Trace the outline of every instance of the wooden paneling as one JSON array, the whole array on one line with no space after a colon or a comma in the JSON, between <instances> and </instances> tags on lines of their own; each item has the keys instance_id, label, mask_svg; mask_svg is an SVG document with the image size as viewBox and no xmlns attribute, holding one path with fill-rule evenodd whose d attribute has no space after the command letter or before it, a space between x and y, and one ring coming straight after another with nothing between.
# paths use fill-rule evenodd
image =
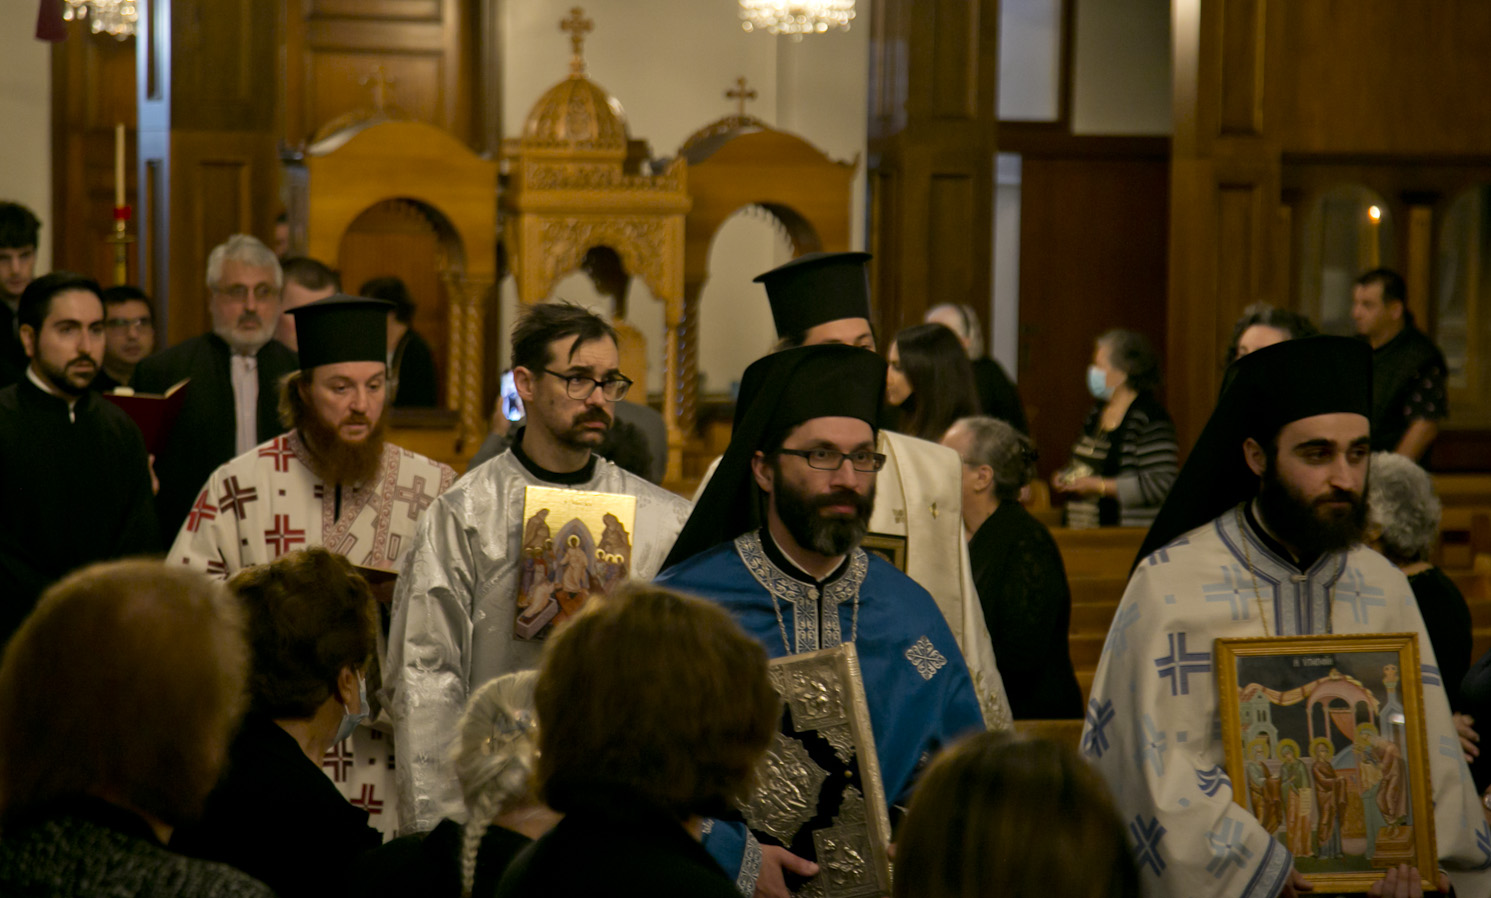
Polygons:
<instances>
[{"instance_id":1,"label":"wooden paneling","mask_svg":"<svg viewBox=\"0 0 1491 898\"><path fill-rule=\"evenodd\" d=\"M983 307L991 293L997 80L998 0L874 0L872 11L869 145L871 201L870 250L876 256L873 275L877 325L883 343L903 326L918 322L930 303L953 300Z\"/></svg>"},{"instance_id":2,"label":"wooden paneling","mask_svg":"<svg viewBox=\"0 0 1491 898\"><path fill-rule=\"evenodd\" d=\"M1271 77L1279 84L1278 137L1285 152L1368 154L1483 154L1491 149L1491 105L1484 101L1491 74L1491 5L1479 0L1288 0L1269 4L1269 14L1281 20Z\"/></svg>"},{"instance_id":3,"label":"wooden paneling","mask_svg":"<svg viewBox=\"0 0 1491 898\"><path fill-rule=\"evenodd\" d=\"M1266 6L1264 0L1233 0L1225 6L1221 20L1223 48L1221 91L1221 132L1230 135L1256 135L1261 131L1263 123L1264 73L1264 18Z\"/></svg>"},{"instance_id":4,"label":"wooden paneling","mask_svg":"<svg viewBox=\"0 0 1491 898\"><path fill-rule=\"evenodd\" d=\"M474 103L483 94L477 86L481 66L473 36L486 15L480 0L309 0L303 3L286 0L288 38L286 46L285 133L291 144L310 139L317 131L346 115L372 109L375 104L373 81L380 67L387 76L386 100L406 115L446 129L468 144L486 129Z\"/></svg>"},{"instance_id":5,"label":"wooden paneling","mask_svg":"<svg viewBox=\"0 0 1491 898\"><path fill-rule=\"evenodd\" d=\"M1122 327L1145 333L1159 352L1165 345L1167 163L1161 157L1145 159L1026 159L1023 167L1020 248L1020 386L1044 476L1064 464L1092 401L1084 384L1094 339L1109 328ZM1164 372L1167 384L1176 377L1168 370Z\"/></svg>"},{"instance_id":6,"label":"wooden paneling","mask_svg":"<svg viewBox=\"0 0 1491 898\"><path fill-rule=\"evenodd\" d=\"M53 161L52 220L43 222L42 239L52 243L52 268L89 274L106 286L113 283L114 247L104 241L113 231L115 123L126 124L126 203L135 205L135 40L120 41L90 33L86 22L76 21L68 24L68 40L55 45L52 54ZM130 280L136 279L137 271L131 259Z\"/></svg>"}]
</instances>

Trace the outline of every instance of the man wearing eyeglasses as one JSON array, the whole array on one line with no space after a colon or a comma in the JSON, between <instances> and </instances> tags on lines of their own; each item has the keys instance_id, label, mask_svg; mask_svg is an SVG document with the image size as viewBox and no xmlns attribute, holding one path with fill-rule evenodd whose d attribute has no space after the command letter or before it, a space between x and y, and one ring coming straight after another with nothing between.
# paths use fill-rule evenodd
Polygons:
<instances>
[{"instance_id":1,"label":"man wearing eyeglasses","mask_svg":"<svg viewBox=\"0 0 1491 898\"><path fill-rule=\"evenodd\" d=\"M387 704L394 718L402 831L428 830L463 807L448 752L469 691L496 676L538 666L544 642L521 636L516 626L523 551L525 489L533 486L630 495L636 499L630 572L644 580L655 575L689 514L690 503L594 454L615 418L615 406L633 384L620 370L615 332L605 321L580 307L563 303L540 303L524 309L511 334L514 383L528 416L507 450L476 467L432 503L419 522L395 592L385 671ZM553 520L556 534L567 521Z\"/></svg>"},{"instance_id":2,"label":"man wearing eyeglasses","mask_svg":"<svg viewBox=\"0 0 1491 898\"><path fill-rule=\"evenodd\" d=\"M776 658L854 643L859 656L885 796L892 806L905 806L922 760L964 733L985 729L975 684L954 636L931 594L889 563L860 547L869 529L878 475L887 458L876 449L876 427L884 389L886 364L878 355L850 345L823 344L788 349L752 363L743 376L731 442L668 559L658 584L718 601ZM785 895L783 872L813 876L817 866L778 847L762 847L739 826L716 821L704 843L745 894Z\"/></svg>"},{"instance_id":3,"label":"man wearing eyeglasses","mask_svg":"<svg viewBox=\"0 0 1491 898\"><path fill-rule=\"evenodd\" d=\"M183 407L154 465L160 482L156 511L165 544L174 540L204 484L217 467L283 432L278 415L278 382L298 367L295 352L272 339L280 312L281 268L272 251L253 236L239 234L213 249L208 258L206 281L211 330L143 360L136 368L132 385L137 392L163 394L181 380L190 379Z\"/></svg>"},{"instance_id":4,"label":"man wearing eyeglasses","mask_svg":"<svg viewBox=\"0 0 1491 898\"><path fill-rule=\"evenodd\" d=\"M147 294L135 286L120 285L104 289L102 295L105 313L104 352L101 369L91 384L91 388L100 392L108 392L130 383L138 363L153 353L155 346L155 335L153 306Z\"/></svg>"}]
</instances>

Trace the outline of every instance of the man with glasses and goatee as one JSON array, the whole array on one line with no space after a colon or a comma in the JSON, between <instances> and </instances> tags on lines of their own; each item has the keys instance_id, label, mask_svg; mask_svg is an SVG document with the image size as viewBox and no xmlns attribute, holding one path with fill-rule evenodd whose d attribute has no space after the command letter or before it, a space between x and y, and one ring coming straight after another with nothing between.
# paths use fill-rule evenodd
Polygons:
<instances>
[{"instance_id":1,"label":"man with glasses and goatee","mask_svg":"<svg viewBox=\"0 0 1491 898\"><path fill-rule=\"evenodd\" d=\"M655 575L689 514L691 504L594 454L614 419L614 407L633 384L620 370L615 331L605 321L577 305L545 302L526 308L516 323L511 338L514 383L528 416L506 451L476 467L431 505L419 522L395 592L385 677L388 703L395 721L400 811L403 831L427 830L463 806L449 761L449 746L470 690L503 673L538 667L544 644L521 627L518 593L533 594L534 570L524 573L525 547L551 541L559 554L568 546L565 527L573 515L557 513L525 529L525 492L530 486L635 496L629 575L644 580Z\"/></svg>"}]
</instances>

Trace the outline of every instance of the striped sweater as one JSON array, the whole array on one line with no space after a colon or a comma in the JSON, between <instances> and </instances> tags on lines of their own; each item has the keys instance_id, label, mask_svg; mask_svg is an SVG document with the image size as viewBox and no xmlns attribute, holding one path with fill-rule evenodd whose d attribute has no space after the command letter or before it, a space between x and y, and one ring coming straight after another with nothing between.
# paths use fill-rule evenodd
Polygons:
<instances>
[{"instance_id":1,"label":"striped sweater","mask_svg":"<svg viewBox=\"0 0 1491 898\"><path fill-rule=\"evenodd\" d=\"M1173 421L1151 392L1139 395L1130 405L1120 426L1107 435L1109 448L1100 476L1115 478L1118 498L1104 498L1099 504L1099 522L1105 526L1148 527L1153 521L1178 473L1178 447ZM1089 413L1083 427L1084 434L1098 436L1103 403L1098 403Z\"/></svg>"}]
</instances>

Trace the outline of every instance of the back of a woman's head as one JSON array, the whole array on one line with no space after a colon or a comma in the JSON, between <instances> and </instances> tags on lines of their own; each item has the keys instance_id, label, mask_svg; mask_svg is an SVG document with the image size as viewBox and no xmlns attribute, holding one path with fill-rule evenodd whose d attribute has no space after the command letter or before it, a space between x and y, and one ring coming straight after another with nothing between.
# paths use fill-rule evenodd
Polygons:
<instances>
[{"instance_id":1,"label":"back of a woman's head","mask_svg":"<svg viewBox=\"0 0 1491 898\"><path fill-rule=\"evenodd\" d=\"M1117 814L1104 784L1070 747L1046 740L1027 740L986 732L961 741L939 756L923 776L897 838L894 898L976 898L995 894L1004 898L1139 898L1138 876Z\"/></svg>"},{"instance_id":2,"label":"back of a woman's head","mask_svg":"<svg viewBox=\"0 0 1491 898\"><path fill-rule=\"evenodd\" d=\"M895 339L900 367L912 391L902 408L906 415L905 430L911 435L934 441L939 440L956 419L978 413L978 396L970 360L956 334L942 324L921 324L899 331Z\"/></svg>"},{"instance_id":3,"label":"back of a woman's head","mask_svg":"<svg viewBox=\"0 0 1491 898\"><path fill-rule=\"evenodd\" d=\"M0 668L0 818L7 826L61 799L88 795L108 797L174 825L193 818L213 786L242 711L247 660L240 613L221 585L195 572L150 561L118 561L78 570L49 588L7 646Z\"/></svg>"},{"instance_id":4,"label":"back of a woman's head","mask_svg":"<svg viewBox=\"0 0 1491 898\"><path fill-rule=\"evenodd\" d=\"M286 554L274 562L245 569L228 583L246 613L252 658L250 709L277 719L309 718L335 692L338 673L344 668L363 669L376 649L376 606L370 588L347 559L318 547Z\"/></svg>"},{"instance_id":5,"label":"back of a woman's head","mask_svg":"<svg viewBox=\"0 0 1491 898\"><path fill-rule=\"evenodd\" d=\"M468 812L460 860L464 896L472 894L481 838L497 815L539 803L533 792L532 776L537 745L534 696L538 673L530 670L514 672L487 682L472 693L460 724L460 736L455 753L455 770Z\"/></svg>"},{"instance_id":6,"label":"back of a woman's head","mask_svg":"<svg viewBox=\"0 0 1491 898\"><path fill-rule=\"evenodd\" d=\"M717 605L655 587L632 584L608 598L596 600L549 641L536 690L540 753L536 762L536 784L550 808L564 813L574 809L593 791L621 787L684 819L694 814L719 815L744 794L755 766L776 730L781 704L768 678L765 650Z\"/></svg>"}]
</instances>

